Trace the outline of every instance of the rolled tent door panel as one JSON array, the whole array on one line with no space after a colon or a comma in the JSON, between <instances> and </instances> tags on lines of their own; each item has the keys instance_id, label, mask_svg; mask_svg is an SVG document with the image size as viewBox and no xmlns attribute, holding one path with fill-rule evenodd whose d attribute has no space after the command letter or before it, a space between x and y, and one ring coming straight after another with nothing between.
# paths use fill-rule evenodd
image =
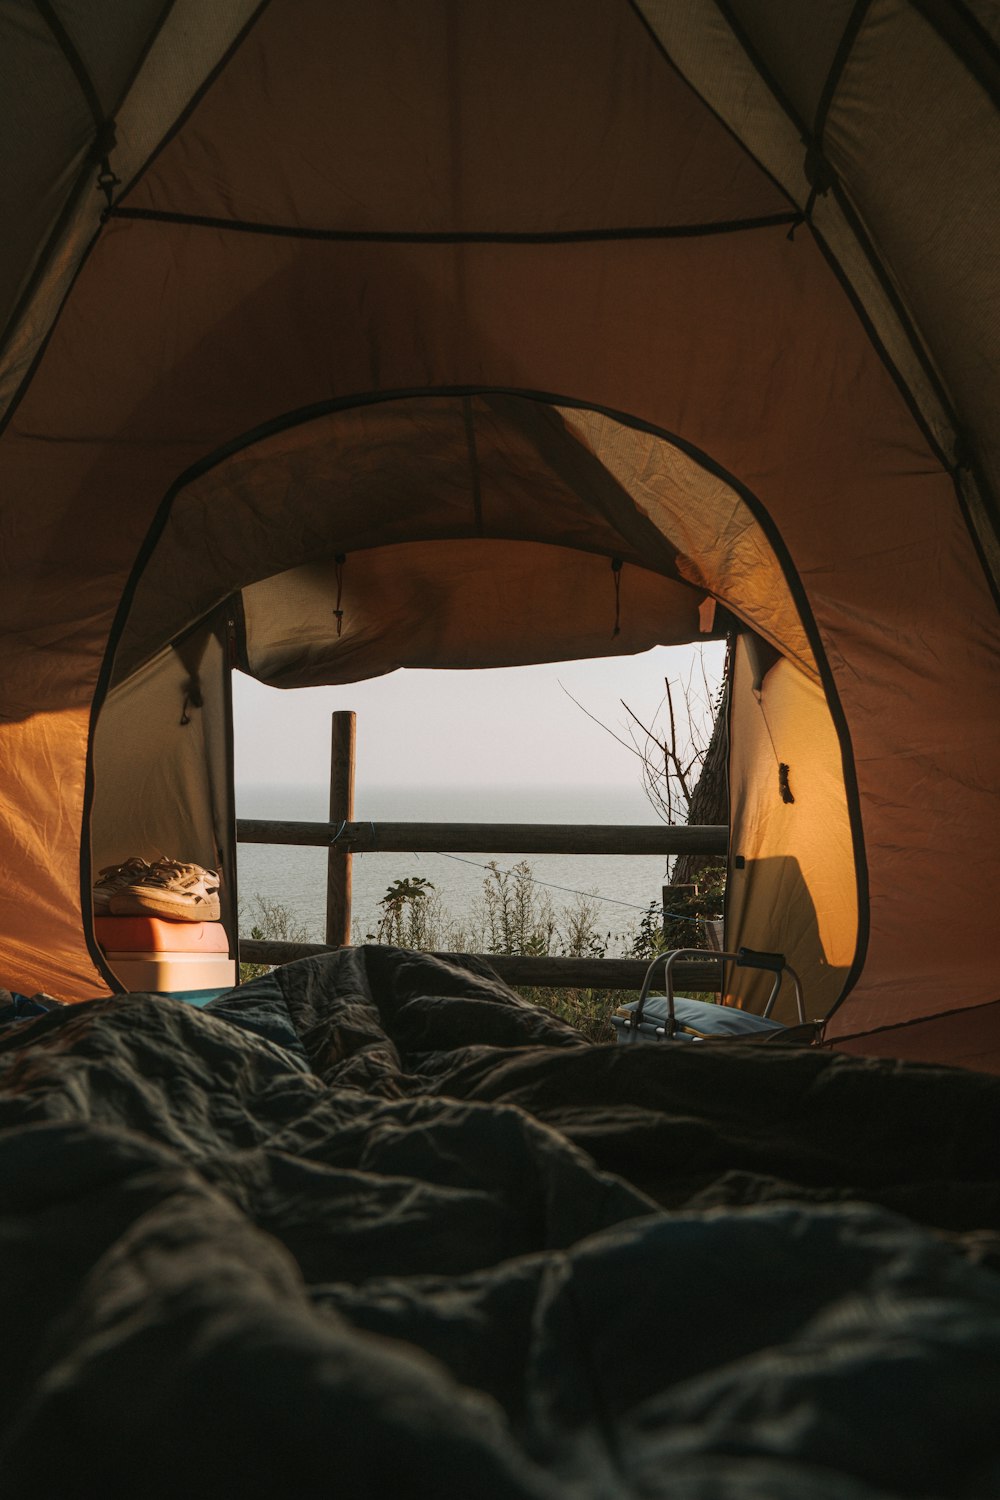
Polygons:
<instances>
[{"instance_id":1,"label":"rolled tent door panel","mask_svg":"<svg viewBox=\"0 0 1000 1500\"><path fill-rule=\"evenodd\" d=\"M465 540L409 543L346 554L342 559L307 564L247 587L242 594L246 668L257 678L276 686L293 687L362 680L404 667L477 668L635 653L659 644L679 644L698 638L698 592L629 563L616 569L608 557L526 541Z\"/></svg>"}]
</instances>

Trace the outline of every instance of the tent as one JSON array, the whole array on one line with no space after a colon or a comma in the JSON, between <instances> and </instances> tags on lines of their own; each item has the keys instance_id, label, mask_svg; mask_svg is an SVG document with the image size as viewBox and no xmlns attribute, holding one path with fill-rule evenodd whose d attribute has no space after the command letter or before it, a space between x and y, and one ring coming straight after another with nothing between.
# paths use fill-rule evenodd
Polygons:
<instances>
[{"instance_id":1,"label":"tent","mask_svg":"<svg viewBox=\"0 0 1000 1500\"><path fill-rule=\"evenodd\" d=\"M404 665L465 667L634 651L713 632L720 608L737 629L730 729L731 843L726 943L783 948L802 971L828 1043L862 1050L1000 1066L1000 929L983 914L997 885L998 508L998 12L988 0L503 0L405 5L384 0L12 1L0 13L4 226L0 250L0 523L3 615L0 984L75 1001L116 987L92 934L93 870L148 843L221 867L230 928L235 890L228 684L232 664L280 686L352 681Z\"/></svg>"}]
</instances>

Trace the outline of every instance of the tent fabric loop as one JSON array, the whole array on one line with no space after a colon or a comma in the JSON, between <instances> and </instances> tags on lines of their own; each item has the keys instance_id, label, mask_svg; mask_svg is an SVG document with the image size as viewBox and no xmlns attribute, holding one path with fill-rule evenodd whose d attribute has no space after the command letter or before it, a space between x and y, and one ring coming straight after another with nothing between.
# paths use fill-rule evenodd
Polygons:
<instances>
[{"instance_id":1,"label":"tent fabric loop","mask_svg":"<svg viewBox=\"0 0 1000 1500\"><path fill-rule=\"evenodd\" d=\"M817 197L825 197L836 184L836 180L828 161L824 155L818 138L814 137L806 142L806 151L804 161L804 173L810 185L810 191L802 215L805 222L811 223Z\"/></svg>"},{"instance_id":2,"label":"tent fabric loop","mask_svg":"<svg viewBox=\"0 0 1000 1500\"><path fill-rule=\"evenodd\" d=\"M107 206L102 212L101 218L103 224L114 203L114 189L121 184L121 180L112 170L108 158L104 158L100 164L100 169L96 183L96 188L105 194Z\"/></svg>"},{"instance_id":3,"label":"tent fabric loop","mask_svg":"<svg viewBox=\"0 0 1000 1500\"><path fill-rule=\"evenodd\" d=\"M347 555L339 552L335 557L336 602L333 612L336 623L336 634L339 639L342 635L344 611L342 607L343 583L343 570Z\"/></svg>"}]
</instances>

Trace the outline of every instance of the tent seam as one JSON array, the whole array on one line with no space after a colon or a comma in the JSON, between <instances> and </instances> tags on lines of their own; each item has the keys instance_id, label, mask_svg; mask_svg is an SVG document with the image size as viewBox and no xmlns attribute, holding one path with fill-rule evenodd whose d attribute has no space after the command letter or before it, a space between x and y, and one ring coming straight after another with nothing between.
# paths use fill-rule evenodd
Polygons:
<instances>
[{"instance_id":1,"label":"tent seam","mask_svg":"<svg viewBox=\"0 0 1000 1500\"><path fill-rule=\"evenodd\" d=\"M181 211L129 207L116 204L104 218L174 224L197 228L324 242L444 244L566 244L605 241L699 237L798 224L803 220L799 211L686 225L629 225L617 227L595 227L560 231L550 230L526 231L427 230L324 229L185 213Z\"/></svg>"},{"instance_id":2,"label":"tent seam","mask_svg":"<svg viewBox=\"0 0 1000 1500\"><path fill-rule=\"evenodd\" d=\"M802 211L821 250L851 302L876 351L899 390L924 437L955 484L960 509L993 599L1000 610L1000 580L995 575L957 481L959 470L966 466L974 479L996 539L1000 543L1000 510L991 485L975 457L967 465L954 461L944 449L899 365L892 359L848 274L807 213L808 205ZM837 175L827 166L830 176L829 188L852 235L899 324L903 336L938 403L957 444L961 440L962 430L953 402L917 332L914 323ZM750 63L805 143L809 138L808 127L731 11L729 0L713 0ZM844 44L852 25L848 22L837 54L843 49L842 71L857 33L852 36L850 47ZM862 21L871 0L860 0L851 16ZM910 0L922 10L923 0Z\"/></svg>"},{"instance_id":3,"label":"tent seam","mask_svg":"<svg viewBox=\"0 0 1000 1500\"><path fill-rule=\"evenodd\" d=\"M802 212L789 190L749 148L732 127L701 94L670 55L662 41L645 15L638 0L626 0L629 6L665 63L709 112L724 132L754 164L780 194L798 213Z\"/></svg>"},{"instance_id":4,"label":"tent seam","mask_svg":"<svg viewBox=\"0 0 1000 1500\"><path fill-rule=\"evenodd\" d=\"M817 104L812 130L812 138L817 150L821 150L823 137L829 112L856 41L865 23L873 0L856 0L841 37L825 79Z\"/></svg>"},{"instance_id":5,"label":"tent seam","mask_svg":"<svg viewBox=\"0 0 1000 1500\"><path fill-rule=\"evenodd\" d=\"M870 1028L864 1031L841 1035L831 1039L824 1038L818 1045L827 1048L835 1048L839 1043L867 1039L868 1037L906 1030L934 1021L969 1015L988 1007L1000 1004L1000 994L993 999L974 1005L936 1012L902 1021L889 1025ZM823 1025L827 1024L830 1019L829 1015Z\"/></svg>"},{"instance_id":6,"label":"tent seam","mask_svg":"<svg viewBox=\"0 0 1000 1500\"><path fill-rule=\"evenodd\" d=\"M173 123L122 189L116 200L116 206L130 193L180 131L232 59L269 5L271 0L260 0L259 4L232 40L214 66L196 89Z\"/></svg>"},{"instance_id":7,"label":"tent seam","mask_svg":"<svg viewBox=\"0 0 1000 1500\"><path fill-rule=\"evenodd\" d=\"M911 4L975 81L1000 109L1000 86L997 75L1000 70L1000 48L978 20L961 0L948 0L947 6L943 8L939 0L910 0ZM955 32L962 26L973 38L980 55L985 54L992 69L992 76L969 52L960 46Z\"/></svg>"}]
</instances>

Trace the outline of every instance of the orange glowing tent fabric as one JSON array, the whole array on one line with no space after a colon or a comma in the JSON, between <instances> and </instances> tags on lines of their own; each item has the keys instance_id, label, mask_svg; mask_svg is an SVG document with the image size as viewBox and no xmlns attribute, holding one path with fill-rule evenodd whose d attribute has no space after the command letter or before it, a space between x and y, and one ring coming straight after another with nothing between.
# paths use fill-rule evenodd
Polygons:
<instances>
[{"instance_id":1,"label":"orange glowing tent fabric","mask_svg":"<svg viewBox=\"0 0 1000 1500\"><path fill-rule=\"evenodd\" d=\"M731 725L732 838L727 942L789 949L832 1043L906 1050L908 1030L937 1056L1000 1067L1000 1040L984 1041L1000 997L1000 934L982 915L997 882L998 452L998 20L986 0L826 0L804 8L782 0L504 0L400 7L385 0L15 4L0 12L4 236L0 246L0 528L3 620L0 983L77 1000L115 985L94 940L88 890L97 864L183 827L187 856L221 864L230 926L235 886L225 701L230 662L280 685L348 681L403 665L463 667L635 650L696 637L706 599L722 605L738 629Z\"/></svg>"}]
</instances>

